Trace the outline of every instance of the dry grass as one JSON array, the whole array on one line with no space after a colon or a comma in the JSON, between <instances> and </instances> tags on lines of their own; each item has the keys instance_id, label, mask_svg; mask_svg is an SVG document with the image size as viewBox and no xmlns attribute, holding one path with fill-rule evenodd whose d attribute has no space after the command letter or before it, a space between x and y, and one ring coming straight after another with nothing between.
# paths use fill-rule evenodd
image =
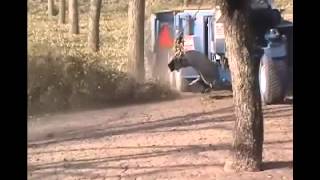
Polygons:
<instances>
[{"instance_id":1,"label":"dry grass","mask_svg":"<svg viewBox=\"0 0 320 180\"><path fill-rule=\"evenodd\" d=\"M44 51L39 50L39 46L45 46L50 49L54 49L58 48L61 54L65 56L70 56L91 62L97 59L101 60L104 63L120 71L126 71L127 55L127 21L126 4L118 4L114 5L104 4L103 10L101 14L100 28L101 50L97 53L90 52L90 50L86 48L87 43L88 9L88 5L84 3L81 3L80 10L80 35L71 35L68 33L69 25L58 25L56 16L53 20L48 20L46 13L46 3L41 4L37 3L30 6L31 11L28 15L28 49L29 56L34 56L43 55Z\"/></svg>"},{"instance_id":2,"label":"dry grass","mask_svg":"<svg viewBox=\"0 0 320 180\"><path fill-rule=\"evenodd\" d=\"M144 99L160 98L174 93L170 91L168 87L161 85L157 82L147 83L142 86L136 83L126 74L127 70L127 14L128 4L126 0L111 0L103 1L100 22L100 51L97 53L91 52L87 47L87 35L89 0L79 0L80 22L80 35L72 35L68 33L69 28L68 24L62 25L58 23L58 17L56 16L50 21L47 16L47 2L28 1L28 94L29 112L58 110L71 108L75 106L81 106L90 103L98 103L113 102L117 100ZM182 6L182 0L148 0L146 4L147 8L146 13L146 23L151 12L163 10L175 9ZM283 7L292 7L292 1L284 0L277 0L276 3ZM146 24L145 46L148 46L150 33ZM202 7L206 7L215 1L205 0ZM55 7L56 15L59 9ZM198 8L197 3L193 7Z\"/></svg>"},{"instance_id":3,"label":"dry grass","mask_svg":"<svg viewBox=\"0 0 320 180\"><path fill-rule=\"evenodd\" d=\"M80 35L72 35L68 33L68 24L62 25L57 23L58 21L57 16L50 20L47 18L46 9L46 2L42 3L29 1L28 24L28 95L29 113L48 112L57 111L96 104L113 103L117 101L135 101L157 99L161 99L175 96L176 92L171 92L169 88L156 82L147 82L143 84L138 84L127 75L127 12L128 5L126 1L121 1L117 2L105 1L102 8L100 23L100 51L97 53L91 52L87 47L87 32L89 3L86 1L80 1Z\"/></svg>"}]
</instances>

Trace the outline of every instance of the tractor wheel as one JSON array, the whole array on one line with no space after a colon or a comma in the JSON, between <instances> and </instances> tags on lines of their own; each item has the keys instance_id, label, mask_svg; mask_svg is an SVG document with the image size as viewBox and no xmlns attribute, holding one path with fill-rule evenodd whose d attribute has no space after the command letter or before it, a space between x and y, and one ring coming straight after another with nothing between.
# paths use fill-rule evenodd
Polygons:
<instances>
[{"instance_id":1,"label":"tractor wheel","mask_svg":"<svg viewBox=\"0 0 320 180\"><path fill-rule=\"evenodd\" d=\"M259 72L259 82L260 90L262 101L262 103L266 105L276 103L283 101L285 94L287 81L288 69L286 62L287 61L281 60L273 60L269 59L264 55L261 59L260 63Z\"/></svg>"}]
</instances>

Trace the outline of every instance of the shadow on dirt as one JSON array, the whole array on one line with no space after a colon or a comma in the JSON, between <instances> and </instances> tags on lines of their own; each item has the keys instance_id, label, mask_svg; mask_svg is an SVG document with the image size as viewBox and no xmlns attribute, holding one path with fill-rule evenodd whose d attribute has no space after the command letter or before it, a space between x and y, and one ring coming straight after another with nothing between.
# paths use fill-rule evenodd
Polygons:
<instances>
[{"instance_id":1,"label":"shadow on dirt","mask_svg":"<svg viewBox=\"0 0 320 180\"><path fill-rule=\"evenodd\" d=\"M233 129L222 124L217 124L220 122L231 122L235 120L235 117L233 113L233 105L228 107L209 112L199 113L193 113L182 116L178 116L161 119L152 121L144 122L119 124L105 123L95 125L78 129L61 130L61 131L53 133L48 132L48 135L44 137L38 137L37 139L33 139L28 142L28 147L35 147L68 141L80 140L94 138L99 138L111 136L143 132L144 133L174 132L192 131L196 131L217 128L230 131ZM264 110L264 118L277 118L290 116L292 111L292 107L279 107L275 110L271 110L270 107ZM220 117L213 118L211 117L206 117L214 114L218 114L221 113L227 113ZM193 125L200 125L203 124L208 125L205 127L200 127L194 128ZM214 123L213 125L209 123Z\"/></svg>"},{"instance_id":2,"label":"shadow on dirt","mask_svg":"<svg viewBox=\"0 0 320 180\"><path fill-rule=\"evenodd\" d=\"M63 175L69 174L73 176L79 176L92 179L101 178L127 178L131 178L139 176L151 175L159 173L173 172L189 170L202 168L209 167L223 167L223 164L216 163L213 163L209 164L181 164L177 165L155 166L123 166L125 167L117 166L89 167L86 166L86 169L101 170L107 169L112 170L116 170L120 171L119 175L107 175L109 176L102 175L98 175L92 171L82 172L78 171L83 168L79 167L75 168L76 167L65 166L59 167L62 168L66 168L70 171L66 172L62 170L44 169L48 172L36 172L37 176L36 175L37 179L41 179L51 177L49 176L56 177L57 177L57 174L65 174ZM123 174L129 169L131 170L135 170L142 171L142 172L135 173L131 173Z\"/></svg>"},{"instance_id":3,"label":"shadow on dirt","mask_svg":"<svg viewBox=\"0 0 320 180\"><path fill-rule=\"evenodd\" d=\"M130 173L127 177L131 176L142 175L150 174L158 172L172 171L189 169L205 167L210 166L223 166L223 164L186 164L170 165L143 166L121 165L117 166L113 166L107 165L112 162L117 162L127 160L133 160L151 158L155 158L161 156L167 156L174 155L178 153L197 153L206 151L227 150L231 148L229 144L220 144L216 145L207 144L203 145L193 145L171 146L145 146L148 148L156 148L160 149L154 152L150 152L134 154L123 155L89 159L85 159L71 160L65 159L62 161L43 164L37 165L29 165L28 170L40 175L36 178L47 177L51 175L59 174L63 173L64 174L69 173L73 175L82 169L95 169L93 170L106 169L121 170L125 171L129 169L140 170L148 170L142 173ZM80 175L90 176L90 172L85 173ZM172 148L169 150L160 150L162 148ZM120 148L134 148L132 147L117 147ZM140 147L133 147L136 148L144 148L144 146ZM117 176L109 176L109 178L115 177ZM68 172L65 171L67 168Z\"/></svg>"},{"instance_id":4,"label":"shadow on dirt","mask_svg":"<svg viewBox=\"0 0 320 180\"><path fill-rule=\"evenodd\" d=\"M177 116L158 120L146 122L135 123L120 125L112 125L100 124L93 126L80 129L59 132L49 137L41 137L40 139L34 140L28 142L28 147L34 147L67 141L79 140L86 139L95 138L99 138L107 136L111 136L125 134L144 132L155 130L162 128L177 128L190 126L200 124L209 123L216 122L214 123L222 122L233 121L235 117L234 118L233 111L233 106L228 107L224 108L210 112L200 113L193 113L183 116ZM206 116L211 115L216 113L229 113L221 117L213 118L201 118L202 116Z\"/></svg>"},{"instance_id":5,"label":"shadow on dirt","mask_svg":"<svg viewBox=\"0 0 320 180\"><path fill-rule=\"evenodd\" d=\"M78 160L68 159L61 161L36 165L29 165L27 170L37 175L39 179L46 177L53 176L57 174L62 174L79 175L89 177L93 176L94 172L89 172L81 173L80 170L84 169L88 169L97 171L106 169L122 171L122 173L129 169L134 170L141 170L144 172L130 173L122 177L131 177L145 175L150 175L156 173L172 172L181 170L217 166L222 168L224 164L220 164L216 163L212 164L189 164L167 165L153 165L147 166L123 164L117 165L108 165L109 163L130 160L140 160L150 158L156 158L160 156L175 156L175 154L188 153L198 153L207 151L230 150L232 145L228 144L220 144L216 145L208 144L201 144L201 145L159 146L129 146L97 148L73 149L67 151L103 150L114 149L129 149L134 148L139 149L148 148L157 149L153 152L140 153L134 154L130 154L97 158L77 159ZM262 171L268 170L286 168L293 168L293 161L273 161L271 162L264 162L262 165ZM56 151L39 152L42 153L57 153L64 151ZM110 175L109 178L117 176ZM269 142L271 145L273 142ZM167 150L162 150L164 148Z\"/></svg>"},{"instance_id":6,"label":"shadow on dirt","mask_svg":"<svg viewBox=\"0 0 320 180\"><path fill-rule=\"evenodd\" d=\"M264 114L264 118L282 118L292 116L292 112L293 110L291 106L286 106L286 105L284 106L280 106L275 108L271 106L272 107L267 107L263 110Z\"/></svg>"},{"instance_id":7,"label":"shadow on dirt","mask_svg":"<svg viewBox=\"0 0 320 180\"><path fill-rule=\"evenodd\" d=\"M281 141L273 141L269 142L271 141L267 142L264 142L265 145L279 144L293 143L292 142L294 141L290 140L285 140Z\"/></svg>"},{"instance_id":8,"label":"shadow on dirt","mask_svg":"<svg viewBox=\"0 0 320 180\"><path fill-rule=\"evenodd\" d=\"M66 114L93 110L97 110L115 108L133 105L152 104L156 103L163 102L173 101L181 99L187 99L193 97L195 97L190 94L186 95L176 94L169 97L162 98L160 97L151 98L142 100L138 99L134 99L118 100L112 102L102 103L93 103L84 105L77 107L75 107L68 109L56 111L50 111L52 112L47 111L32 113L28 114L30 118L36 117L40 117L44 115L45 115Z\"/></svg>"},{"instance_id":9,"label":"shadow on dirt","mask_svg":"<svg viewBox=\"0 0 320 180\"><path fill-rule=\"evenodd\" d=\"M156 145L146 146L142 145L138 146L117 146L113 147L93 148L85 148L69 149L53 150L47 151L43 151L28 153L31 155L47 154L56 153L71 152L75 152L93 150L103 150L110 149L108 150L119 149L155 149L159 150L164 149L175 149L179 151L192 148L197 149L202 149L200 148L212 150L214 149L217 150L225 150L222 148L230 149L232 145L228 144L224 144L217 147L217 146L210 144L202 144L200 145ZM292 143L292 140L288 140L284 141L272 141L264 142L265 145L281 144L286 143Z\"/></svg>"},{"instance_id":10,"label":"shadow on dirt","mask_svg":"<svg viewBox=\"0 0 320 180\"><path fill-rule=\"evenodd\" d=\"M113 170L117 171L116 175L109 174L108 178L114 178L119 176L128 178L138 176L150 175L158 173L175 172L190 169L190 170L199 168L216 166L222 168L223 164L214 163L212 164L189 164L167 165L155 165L145 166L128 164L110 165L110 163L115 163L120 161L137 160L141 160L163 156L174 156L179 154L188 153L196 154L200 152L223 150L229 150L232 148L230 143L222 144L206 144L184 145L176 145L126 146L110 147L92 148L66 149L30 153L30 155L41 154L62 153L65 151L72 152L94 150L111 150L132 149L136 150L141 149L148 149L148 152L111 156L103 157L103 155L98 158L74 159L65 159L61 161L32 165L28 165L28 171L33 174L36 178L40 179L60 174L76 176L84 176L88 178L98 178L94 172L107 169ZM59 133L59 136L54 137L42 142L36 141L29 143L29 147L34 147L67 141L77 140L132 133L136 133L141 131L153 133L155 132L188 131L202 128L169 130L158 130L159 128L178 127L190 127L191 125L215 122L213 126L204 128L226 128L218 122L224 122L233 121L234 117L232 113L233 107L231 106L214 111L205 113L194 113L183 116L177 116L158 120L142 124L138 123L127 124L120 127L112 126L104 127L100 125L71 132ZM269 161L262 164L262 170L268 170L286 168L292 168L292 161L285 161L271 162ZM200 118L204 116L217 113L227 113L231 113L218 118ZM292 139L285 141L275 141L265 142L266 145L285 143L291 143ZM288 111L284 107L281 111ZM80 172L83 170L89 170L91 171ZM128 170L132 171L122 174ZM230 128L225 130L231 130Z\"/></svg>"},{"instance_id":11,"label":"shadow on dirt","mask_svg":"<svg viewBox=\"0 0 320 180\"><path fill-rule=\"evenodd\" d=\"M209 94L207 98L210 99L217 99L218 100L227 98L231 98L234 96L231 94L220 94L222 95L216 94L211 94L210 96Z\"/></svg>"},{"instance_id":12,"label":"shadow on dirt","mask_svg":"<svg viewBox=\"0 0 320 180\"><path fill-rule=\"evenodd\" d=\"M293 161L276 161L272 162L264 162L262 165L262 170L280 169L281 168L288 168L292 169L293 165Z\"/></svg>"}]
</instances>

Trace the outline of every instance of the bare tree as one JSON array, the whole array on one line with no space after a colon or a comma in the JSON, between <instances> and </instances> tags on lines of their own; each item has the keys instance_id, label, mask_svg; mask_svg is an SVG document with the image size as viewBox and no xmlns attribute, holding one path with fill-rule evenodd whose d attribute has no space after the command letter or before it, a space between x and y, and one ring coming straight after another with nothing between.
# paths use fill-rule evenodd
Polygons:
<instances>
[{"instance_id":1,"label":"bare tree","mask_svg":"<svg viewBox=\"0 0 320 180\"><path fill-rule=\"evenodd\" d=\"M64 0L60 0L59 3L59 23L64 24L65 24L65 11L66 1Z\"/></svg>"},{"instance_id":2,"label":"bare tree","mask_svg":"<svg viewBox=\"0 0 320 180\"><path fill-rule=\"evenodd\" d=\"M101 0L91 0L90 3L90 12L89 23L88 42L88 46L91 50L96 51L100 50L99 49L99 23L101 7Z\"/></svg>"},{"instance_id":3,"label":"bare tree","mask_svg":"<svg viewBox=\"0 0 320 180\"><path fill-rule=\"evenodd\" d=\"M129 20L128 25L129 23L128 36L128 50L129 66L129 70L132 75L138 80L139 80L143 81L145 77L144 60L144 25L145 5L145 1L143 0L130 0L129 3L128 16Z\"/></svg>"},{"instance_id":4,"label":"bare tree","mask_svg":"<svg viewBox=\"0 0 320 180\"><path fill-rule=\"evenodd\" d=\"M54 17L53 16L54 11L53 13L54 10L54 1L52 0L48 0L48 17L50 18Z\"/></svg>"},{"instance_id":5,"label":"bare tree","mask_svg":"<svg viewBox=\"0 0 320 180\"><path fill-rule=\"evenodd\" d=\"M69 22L71 27L70 28L70 33L73 34L79 34L79 18L78 5L78 1L76 0L69 0Z\"/></svg>"},{"instance_id":6,"label":"bare tree","mask_svg":"<svg viewBox=\"0 0 320 180\"><path fill-rule=\"evenodd\" d=\"M225 170L240 171L255 171L259 170L262 162L263 140L263 119L261 103L261 99L259 91L258 76L259 61L254 61L252 57L253 48L254 44L253 27L250 23L250 6L251 0L221 0L220 3L224 20L224 26L229 64L231 72L234 104L236 119L233 134L233 147L232 160L225 163Z\"/></svg>"},{"instance_id":7,"label":"bare tree","mask_svg":"<svg viewBox=\"0 0 320 180\"><path fill-rule=\"evenodd\" d=\"M185 7L187 7L189 4L190 0L184 0L183 2Z\"/></svg>"}]
</instances>

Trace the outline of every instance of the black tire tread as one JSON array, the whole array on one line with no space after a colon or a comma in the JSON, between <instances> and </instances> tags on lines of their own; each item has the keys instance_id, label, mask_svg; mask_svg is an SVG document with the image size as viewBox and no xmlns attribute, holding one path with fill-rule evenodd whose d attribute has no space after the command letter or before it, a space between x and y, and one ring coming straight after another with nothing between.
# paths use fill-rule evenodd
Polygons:
<instances>
[{"instance_id":1,"label":"black tire tread","mask_svg":"<svg viewBox=\"0 0 320 180\"><path fill-rule=\"evenodd\" d=\"M265 67L267 85L265 94L261 94L263 103L266 104L271 104L279 102L283 100L285 93L287 77L287 66L285 61L281 61L269 60L265 58L262 58L262 64L259 65Z\"/></svg>"}]
</instances>

